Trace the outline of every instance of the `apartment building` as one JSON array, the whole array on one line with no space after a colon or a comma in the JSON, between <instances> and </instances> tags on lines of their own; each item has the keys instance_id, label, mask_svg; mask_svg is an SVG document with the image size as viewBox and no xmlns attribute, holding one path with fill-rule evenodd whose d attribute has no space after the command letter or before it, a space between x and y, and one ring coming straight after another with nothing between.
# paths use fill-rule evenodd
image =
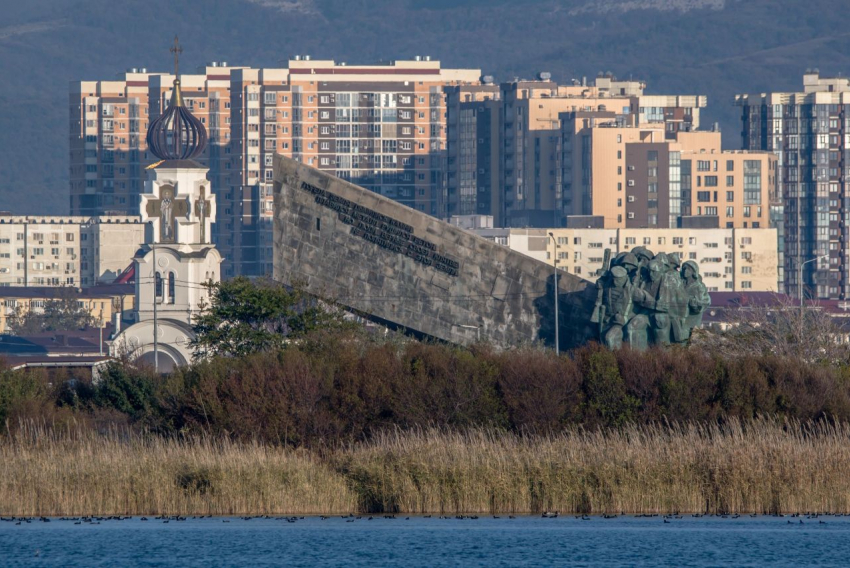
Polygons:
<instances>
[{"instance_id":1,"label":"apartment building","mask_svg":"<svg viewBox=\"0 0 850 568\"><path fill-rule=\"evenodd\" d=\"M144 242L145 228L139 217L115 216L93 217L49 217L0 215L0 287L59 287L64 286L87 287L110 282L129 265L140 243Z\"/></svg>"},{"instance_id":2,"label":"apartment building","mask_svg":"<svg viewBox=\"0 0 850 568\"><path fill-rule=\"evenodd\" d=\"M605 227L634 228L672 228L693 224L702 227L747 228L771 227L771 207L777 200L776 157L766 152L722 151L721 132L680 130L671 132L661 123L652 123L645 126L631 126L611 113L570 112L561 114L561 143L560 166L562 177L562 209L565 216L596 216L601 218Z\"/></svg>"},{"instance_id":3,"label":"apartment building","mask_svg":"<svg viewBox=\"0 0 850 568\"><path fill-rule=\"evenodd\" d=\"M637 246L644 246L655 252L678 253L683 261L690 260L696 261L708 291L779 291L778 270L777 229L630 229L626 228L578 229L505 228L501 229L472 229L478 235L593 282L598 278L603 266L605 249L610 249L613 256L621 252L627 252Z\"/></svg>"},{"instance_id":4,"label":"apartment building","mask_svg":"<svg viewBox=\"0 0 850 568\"><path fill-rule=\"evenodd\" d=\"M233 226L221 229L223 238L217 243L225 257L222 275L271 273L272 259L272 158L275 151L326 171L426 213L444 217L446 123L445 86L478 84L481 70L443 69L438 61L425 57L376 65L355 65L295 56L285 69L245 69L235 73L231 82L232 112L231 169L230 184L224 188L219 222Z\"/></svg>"},{"instance_id":5,"label":"apartment building","mask_svg":"<svg viewBox=\"0 0 850 568\"><path fill-rule=\"evenodd\" d=\"M804 294L814 298L844 300L850 298L850 230L848 226L850 181L850 79L843 77L823 77L815 69L803 75L803 90L799 92L779 92L736 95L735 102L742 109L743 147L748 150L773 152L777 158L777 175L782 206L782 217L785 292L794 297Z\"/></svg>"},{"instance_id":6,"label":"apartment building","mask_svg":"<svg viewBox=\"0 0 850 568\"><path fill-rule=\"evenodd\" d=\"M500 87L492 83L492 77L483 77L483 84L477 85L450 86L445 88L446 98L446 217L478 215L498 216L502 206L502 195L499 178L499 130L501 111Z\"/></svg>"},{"instance_id":7,"label":"apartment building","mask_svg":"<svg viewBox=\"0 0 850 568\"><path fill-rule=\"evenodd\" d=\"M616 119L624 126L656 125L660 140L699 127L699 112L706 104L706 97L645 95L646 84L639 81L618 81L612 76L598 76L594 82L574 80L571 85L559 85L552 81L547 73L541 73L538 80L516 80L500 84L499 89L456 89L447 95L447 113L449 126L447 184L447 215L493 214L499 226L547 226L562 224L562 174L561 169L562 113L591 113ZM495 155L499 160L498 172L491 166Z\"/></svg>"},{"instance_id":8,"label":"apartment building","mask_svg":"<svg viewBox=\"0 0 850 568\"><path fill-rule=\"evenodd\" d=\"M171 95L174 74L149 72L146 68L132 68L110 81L79 81L70 83L70 176L71 214L77 216L138 215L139 197L145 178L144 170L154 159L147 151L146 135L149 122L159 116L166 107ZM198 161L210 167L210 177L214 187L224 183L220 176L227 170L230 115L229 91L231 74L236 68L216 62L199 69L197 74L181 75L183 102L208 127L209 145Z\"/></svg>"}]
</instances>

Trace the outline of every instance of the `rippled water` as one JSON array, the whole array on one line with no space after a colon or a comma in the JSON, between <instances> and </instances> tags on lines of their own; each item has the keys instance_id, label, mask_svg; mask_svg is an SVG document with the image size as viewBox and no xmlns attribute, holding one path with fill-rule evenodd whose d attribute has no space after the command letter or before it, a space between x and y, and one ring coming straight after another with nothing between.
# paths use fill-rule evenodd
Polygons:
<instances>
[{"instance_id":1,"label":"rippled water","mask_svg":"<svg viewBox=\"0 0 850 568\"><path fill-rule=\"evenodd\" d=\"M461 520L417 517L389 519L364 517L350 522L337 516L323 520L311 517L291 523L284 520L223 518L179 521L143 520L102 521L99 525L53 519L49 522L0 522L0 560L3 566L178 565L230 566L283 564L290 566L362 566L387 565L422 566L459 565L468 566L629 565L711 566L724 565L846 565L850 556L850 517L823 516L818 519L763 517L674 519L621 517L613 519L594 517L584 521L571 516L554 519L504 517Z\"/></svg>"}]
</instances>

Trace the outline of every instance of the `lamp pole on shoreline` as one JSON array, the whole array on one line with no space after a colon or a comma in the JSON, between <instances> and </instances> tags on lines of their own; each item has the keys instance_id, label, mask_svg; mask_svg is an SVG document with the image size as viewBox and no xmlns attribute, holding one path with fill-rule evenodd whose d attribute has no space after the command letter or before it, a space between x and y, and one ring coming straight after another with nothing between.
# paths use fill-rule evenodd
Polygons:
<instances>
[{"instance_id":1,"label":"lamp pole on shoreline","mask_svg":"<svg viewBox=\"0 0 850 568\"><path fill-rule=\"evenodd\" d=\"M558 269L556 264L557 256L557 242L553 233L549 231L548 235L551 237L553 244L553 256L554 278L554 305L555 327L555 342L556 356L559 356L559 325L558 302Z\"/></svg>"}]
</instances>

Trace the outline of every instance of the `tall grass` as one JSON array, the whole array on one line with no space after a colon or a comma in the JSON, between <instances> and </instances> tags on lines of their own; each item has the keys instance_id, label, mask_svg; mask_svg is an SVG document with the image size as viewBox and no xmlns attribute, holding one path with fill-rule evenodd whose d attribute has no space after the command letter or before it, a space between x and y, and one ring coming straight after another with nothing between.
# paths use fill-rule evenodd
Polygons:
<instances>
[{"instance_id":1,"label":"tall grass","mask_svg":"<svg viewBox=\"0 0 850 568\"><path fill-rule=\"evenodd\" d=\"M0 512L9 515L116 515L120 514L217 515L305 513L347 513L356 509L356 500L342 477L331 471L314 456L304 451L288 450L265 445L206 439L176 440L128 433L116 430L104 435L66 430L59 432L28 426L0 442Z\"/></svg>"},{"instance_id":2,"label":"tall grass","mask_svg":"<svg viewBox=\"0 0 850 568\"><path fill-rule=\"evenodd\" d=\"M379 433L369 442L317 453L267 445L205 438L178 440L114 430L106 434L26 426L0 440L0 515L161 514L202 515L267 514L342 514L351 512L446 513L538 513L545 510L581 513L709 513L850 512L850 424L804 423L756 420L718 425L682 424L626 427L592 432L573 427L555 436L526 436L495 430L471 429L463 432L432 429Z\"/></svg>"},{"instance_id":3,"label":"tall grass","mask_svg":"<svg viewBox=\"0 0 850 568\"><path fill-rule=\"evenodd\" d=\"M544 510L581 513L750 512L765 513L817 511L850 512L850 424L780 424L765 419L744 423L733 421L725 426L709 425L628 426L620 430L588 432L577 428L549 437L523 437L515 434L478 430L465 433L450 433L433 430L387 434L366 445L355 446L335 456L337 467L355 481L362 509L419 512L539 513Z\"/></svg>"}]
</instances>

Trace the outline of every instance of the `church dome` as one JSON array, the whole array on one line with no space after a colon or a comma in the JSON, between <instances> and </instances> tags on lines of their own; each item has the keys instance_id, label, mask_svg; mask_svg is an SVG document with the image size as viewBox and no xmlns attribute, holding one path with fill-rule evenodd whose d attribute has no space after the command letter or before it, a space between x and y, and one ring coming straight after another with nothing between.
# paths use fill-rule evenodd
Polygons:
<instances>
[{"instance_id":1,"label":"church dome","mask_svg":"<svg viewBox=\"0 0 850 568\"><path fill-rule=\"evenodd\" d=\"M207 132L203 124L184 107L180 90L180 79L175 79L171 99L168 107L163 114L150 123L147 135L147 144L150 151L161 160L189 160L201 154L207 145Z\"/></svg>"}]
</instances>

